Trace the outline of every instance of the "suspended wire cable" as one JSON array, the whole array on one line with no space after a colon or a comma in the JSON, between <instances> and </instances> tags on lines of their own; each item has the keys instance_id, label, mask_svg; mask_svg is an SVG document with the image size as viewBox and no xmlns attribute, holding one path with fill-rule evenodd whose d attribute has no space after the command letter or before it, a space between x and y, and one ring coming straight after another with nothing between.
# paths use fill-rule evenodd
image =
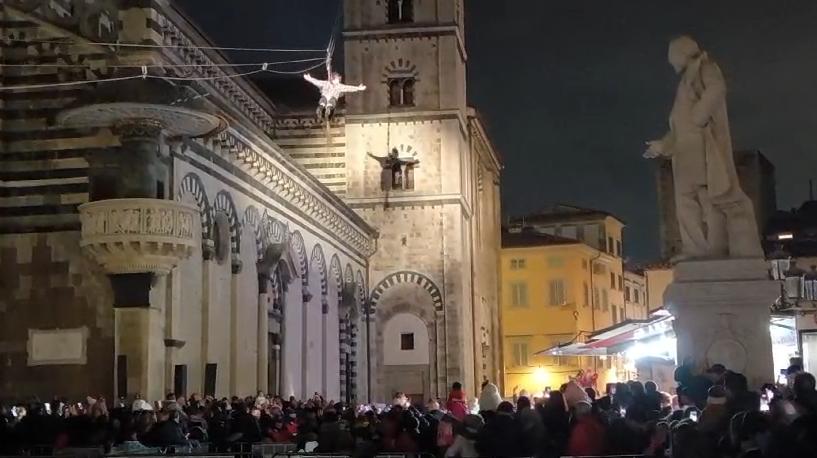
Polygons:
<instances>
[{"instance_id":1,"label":"suspended wire cable","mask_svg":"<svg viewBox=\"0 0 817 458\"><path fill-rule=\"evenodd\" d=\"M323 61L316 64L305 69L294 71L287 71L275 70L267 68L263 65L261 69L240 73L226 75L203 77L181 77L154 75L148 74L146 66L141 66L143 71L142 74L120 77L97 79L93 80L73 81L56 83L12 86L0 86L0 91L24 90L71 86L129 80L136 79L158 79L174 81L212 81L222 79L228 79L253 75L263 73L286 74L300 74L314 69L324 65Z\"/></svg>"},{"instance_id":2,"label":"suspended wire cable","mask_svg":"<svg viewBox=\"0 0 817 458\"><path fill-rule=\"evenodd\" d=\"M150 48L173 49L217 50L230 51L263 52L293 52L316 53L323 53L327 50L321 49L311 49L261 48L239 47L201 46L171 45L149 44L105 42L86 42L82 43L70 41L40 40L10 38L6 40L17 42L38 43L73 45L91 45L117 47Z\"/></svg>"},{"instance_id":3,"label":"suspended wire cable","mask_svg":"<svg viewBox=\"0 0 817 458\"><path fill-rule=\"evenodd\" d=\"M146 65L132 64L114 64L110 65L102 64L95 65L89 64L68 64L48 63L24 64L26 63L6 64L0 63L0 67L31 67L36 68L40 67L47 68L139 68L143 67L152 68L195 68L218 67L236 67L253 66L274 65L280 65L321 61L325 61L323 57L310 58L282 61L247 63L224 63L202 64L150 64Z\"/></svg>"}]
</instances>

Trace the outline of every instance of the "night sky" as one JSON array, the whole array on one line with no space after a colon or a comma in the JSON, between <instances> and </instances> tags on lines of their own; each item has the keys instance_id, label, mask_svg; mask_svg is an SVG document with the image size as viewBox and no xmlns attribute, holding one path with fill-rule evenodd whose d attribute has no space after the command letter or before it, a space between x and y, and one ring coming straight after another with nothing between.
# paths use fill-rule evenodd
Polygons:
<instances>
[{"instance_id":1,"label":"night sky","mask_svg":"<svg viewBox=\"0 0 817 458\"><path fill-rule=\"evenodd\" d=\"M625 252L635 260L652 260L658 256L658 222L653 165L642 159L643 141L663 136L677 80L666 60L667 41L678 34L690 34L719 62L730 89L728 99L734 146L738 149L759 149L777 166L778 208L795 207L808 197L808 178L817 178L817 2L806 0L688 0L680 1L664 0L466 0L469 100L481 113L505 165L501 182L504 216L522 214L560 201L614 212L628 223ZM325 48L338 8L338 0L176 0L213 41L222 46ZM258 61L259 56L232 55L234 61Z\"/></svg>"}]
</instances>

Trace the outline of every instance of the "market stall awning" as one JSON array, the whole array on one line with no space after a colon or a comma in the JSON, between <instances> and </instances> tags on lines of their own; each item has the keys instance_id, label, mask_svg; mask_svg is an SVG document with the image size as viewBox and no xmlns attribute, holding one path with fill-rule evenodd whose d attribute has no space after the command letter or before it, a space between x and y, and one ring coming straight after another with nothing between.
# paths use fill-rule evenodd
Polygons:
<instances>
[{"instance_id":1,"label":"market stall awning","mask_svg":"<svg viewBox=\"0 0 817 458\"><path fill-rule=\"evenodd\" d=\"M622 348L634 342L662 335L672 330L671 324L672 316L666 311L660 310L653 313L649 318L642 320L626 320L613 326L597 331L589 335L585 342L573 342L552 347L539 351L536 355L565 356L600 356L618 353Z\"/></svg>"}]
</instances>

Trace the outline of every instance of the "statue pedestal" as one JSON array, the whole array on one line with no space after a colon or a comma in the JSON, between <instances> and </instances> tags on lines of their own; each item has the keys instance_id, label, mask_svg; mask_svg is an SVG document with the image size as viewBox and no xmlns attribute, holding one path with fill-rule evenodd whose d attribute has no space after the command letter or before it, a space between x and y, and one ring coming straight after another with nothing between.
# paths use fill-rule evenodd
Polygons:
<instances>
[{"instance_id":1,"label":"statue pedestal","mask_svg":"<svg viewBox=\"0 0 817 458\"><path fill-rule=\"evenodd\" d=\"M779 286L768 278L767 263L761 259L725 259L721 260L687 261L678 263L674 269L674 279L665 292L664 300L674 318L674 327L677 339L677 356L679 365L683 363L691 364L695 370L702 371L716 363L722 364L732 371L743 373L747 378L751 389L757 389L764 383L775 381L770 330L770 307L780 294Z\"/></svg>"}]
</instances>

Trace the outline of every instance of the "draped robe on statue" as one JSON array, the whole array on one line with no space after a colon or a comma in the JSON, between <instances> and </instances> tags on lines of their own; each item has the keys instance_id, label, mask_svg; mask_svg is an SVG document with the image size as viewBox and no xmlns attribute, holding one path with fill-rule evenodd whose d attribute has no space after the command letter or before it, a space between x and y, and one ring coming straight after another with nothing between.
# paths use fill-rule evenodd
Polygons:
<instances>
[{"instance_id":1,"label":"draped robe on statue","mask_svg":"<svg viewBox=\"0 0 817 458\"><path fill-rule=\"evenodd\" d=\"M762 255L752 204L741 189L735 166L726 105L726 85L719 67L702 52L688 63L683 73L670 117L670 131L662 140L664 153L672 157L676 207L683 248L683 257L690 258L735 257L758 257Z\"/></svg>"}]
</instances>

